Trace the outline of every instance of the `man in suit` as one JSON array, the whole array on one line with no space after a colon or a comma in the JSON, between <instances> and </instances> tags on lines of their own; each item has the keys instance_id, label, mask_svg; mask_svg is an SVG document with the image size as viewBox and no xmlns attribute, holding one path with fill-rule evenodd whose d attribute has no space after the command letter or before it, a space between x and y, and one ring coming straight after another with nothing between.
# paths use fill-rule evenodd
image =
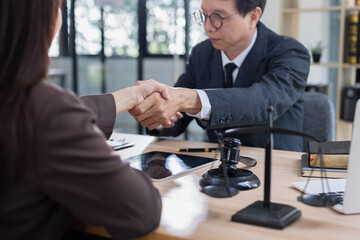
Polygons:
<instances>
[{"instance_id":1,"label":"man in suit","mask_svg":"<svg viewBox=\"0 0 360 240\"><path fill-rule=\"evenodd\" d=\"M303 109L302 96L306 85L310 64L310 57L306 48L297 41L289 37L280 36L270 30L259 20L265 8L266 0L202 0L201 9L193 13L198 23L203 24L208 38L193 48L187 63L186 71L178 80L174 88L170 89L171 100L167 101L161 98L159 94L155 94L129 112L143 125L149 128L152 135L166 135L176 136L183 132L194 117L202 128L217 128L222 131L227 127L249 124L264 123L267 119L266 109L271 105L274 109L273 115L274 126L302 132L303 116ZM278 149L302 151L302 142L300 137L285 135L274 135L274 147ZM260 147L264 147L264 134L240 134L233 136L241 139L242 145ZM213 130L207 130L209 140L217 143L217 136ZM160 125L164 128L159 131L154 129ZM183 112L184 118L177 112Z\"/></svg>"}]
</instances>

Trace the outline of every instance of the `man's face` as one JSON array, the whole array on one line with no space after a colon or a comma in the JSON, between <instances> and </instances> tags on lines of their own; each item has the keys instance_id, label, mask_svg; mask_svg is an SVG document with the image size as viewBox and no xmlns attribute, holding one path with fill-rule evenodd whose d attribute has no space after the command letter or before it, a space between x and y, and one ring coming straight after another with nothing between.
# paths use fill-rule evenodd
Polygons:
<instances>
[{"instance_id":1,"label":"man's face","mask_svg":"<svg viewBox=\"0 0 360 240\"><path fill-rule=\"evenodd\" d=\"M204 12L204 14L209 16L214 13L218 13L221 17L225 18L235 13L238 13L228 18L224 20L221 28L219 29L214 28L210 22L210 21L207 17L204 27L206 32L214 47L219 50L223 50L230 59L234 58L247 48L251 42L256 26L257 20L255 24L254 23L251 12L244 17L241 15L238 12L236 0L202 0L201 8Z\"/></svg>"}]
</instances>

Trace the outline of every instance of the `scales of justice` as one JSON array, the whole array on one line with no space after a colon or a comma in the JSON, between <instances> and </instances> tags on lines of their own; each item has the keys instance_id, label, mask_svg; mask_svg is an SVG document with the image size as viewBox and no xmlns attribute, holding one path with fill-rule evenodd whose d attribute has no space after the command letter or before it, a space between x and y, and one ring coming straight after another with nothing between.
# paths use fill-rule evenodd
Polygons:
<instances>
[{"instance_id":1,"label":"scales of justice","mask_svg":"<svg viewBox=\"0 0 360 240\"><path fill-rule=\"evenodd\" d=\"M294 207L279 203L274 203L270 201L271 189L271 173L273 140L273 134L285 134L309 137L318 142L323 142L310 135L304 133L286 129L276 128L273 127L273 107L267 108L268 118L266 124L258 125L246 126L228 129L221 134L219 132L219 146L221 150L221 163L218 168L211 169L202 176L199 183L201 187L202 192L212 197L221 198L231 197L235 195L240 191L248 190L256 188L260 185L260 181L258 177L250 171L245 169L239 169L236 165L239 160L240 152L239 147L241 143L239 139L228 137L233 134L240 133L261 133L265 134L265 163L264 186L264 199L255 202L243 209L232 215L231 221L261 226L278 229L283 229L296 220L301 216L301 211ZM325 194L316 195L306 194L302 193L297 199L306 204L314 206L332 206L336 204L337 200ZM323 156L319 153L321 162ZM318 152L321 153L321 148Z\"/></svg>"}]
</instances>

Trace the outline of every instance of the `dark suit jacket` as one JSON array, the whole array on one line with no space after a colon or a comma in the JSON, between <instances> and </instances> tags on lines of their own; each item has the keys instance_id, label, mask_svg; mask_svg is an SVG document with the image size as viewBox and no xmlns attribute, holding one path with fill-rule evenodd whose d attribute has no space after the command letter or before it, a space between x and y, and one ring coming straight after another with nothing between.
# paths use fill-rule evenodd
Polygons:
<instances>
[{"instance_id":1,"label":"dark suit jacket","mask_svg":"<svg viewBox=\"0 0 360 240\"><path fill-rule=\"evenodd\" d=\"M293 130L302 131L303 119L303 109L302 96L305 88L310 66L310 57L306 48L297 41L289 37L280 36L270 30L259 21L258 26L258 34L256 42L241 66L233 88L229 89L223 89L224 75L222 65L221 52L213 48L210 41L206 40L193 48L187 64L186 72L180 76L175 86L196 89L204 89L209 98L212 108L209 121L197 121L203 127L215 127L236 126L245 124L264 123L267 118L266 110L271 104L274 108L274 126ZM274 147L278 149L302 151L302 142L301 137L286 135L274 135ZM174 127L169 129L164 129L159 133L151 132L156 135L176 136L183 132L193 118L187 116L178 121ZM240 134L234 136L241 140L242 145L258 147L264 147L264 136L257 134ZM210 141L217 142L217 137L213 130L208 130L207 133Z\"/></svg>"},{"instance_id":2,"label":"dark suit jacket","mask_svg":"<svg viewBox=\"0 0 360 240\"><path fill-rule=\"evenodd\" d=\"M1 240L14 239L26 239L49 240L60 239L70 217L74 215L86 222L96 225L105 226L114 239L126 239L138 237L156 228L160 221L161 205L161 199L159 193L145 174L130 167L128 163L122 162L117 154L107 146L104 136L95 123L110 137L115 118L115 103L111 94L86 97L82 99L90 108L86 106L73 94L50 84L43 82L34 87L29 100L33 109L35 136L35 148L33 152L34 159L26 162L26 170L23 177L18 181L11 184L4 197L0 199L0 235Z\"/></svg>"}]
</instances>

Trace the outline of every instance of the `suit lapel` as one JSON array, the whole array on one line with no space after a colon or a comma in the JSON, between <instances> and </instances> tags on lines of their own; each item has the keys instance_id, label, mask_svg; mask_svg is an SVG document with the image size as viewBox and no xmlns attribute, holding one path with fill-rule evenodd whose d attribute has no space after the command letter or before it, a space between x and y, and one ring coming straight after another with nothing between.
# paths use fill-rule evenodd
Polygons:
<instances>
[{"instance_id":1,"label":"suit lapel","mask_svg":"<svg viewBox=\"0 0 360 240\"><path fill-rule=\"evenodd\" d=\"M254 45L242 64L237 75L234 87L247 87L251 86L254 82L254 76L256 76L258 69L265 57L267 53L266 51L267 47L267 33L264 25L260 21L258 24L258 33L257 38Z\"/></svg>"}]
</instances>

